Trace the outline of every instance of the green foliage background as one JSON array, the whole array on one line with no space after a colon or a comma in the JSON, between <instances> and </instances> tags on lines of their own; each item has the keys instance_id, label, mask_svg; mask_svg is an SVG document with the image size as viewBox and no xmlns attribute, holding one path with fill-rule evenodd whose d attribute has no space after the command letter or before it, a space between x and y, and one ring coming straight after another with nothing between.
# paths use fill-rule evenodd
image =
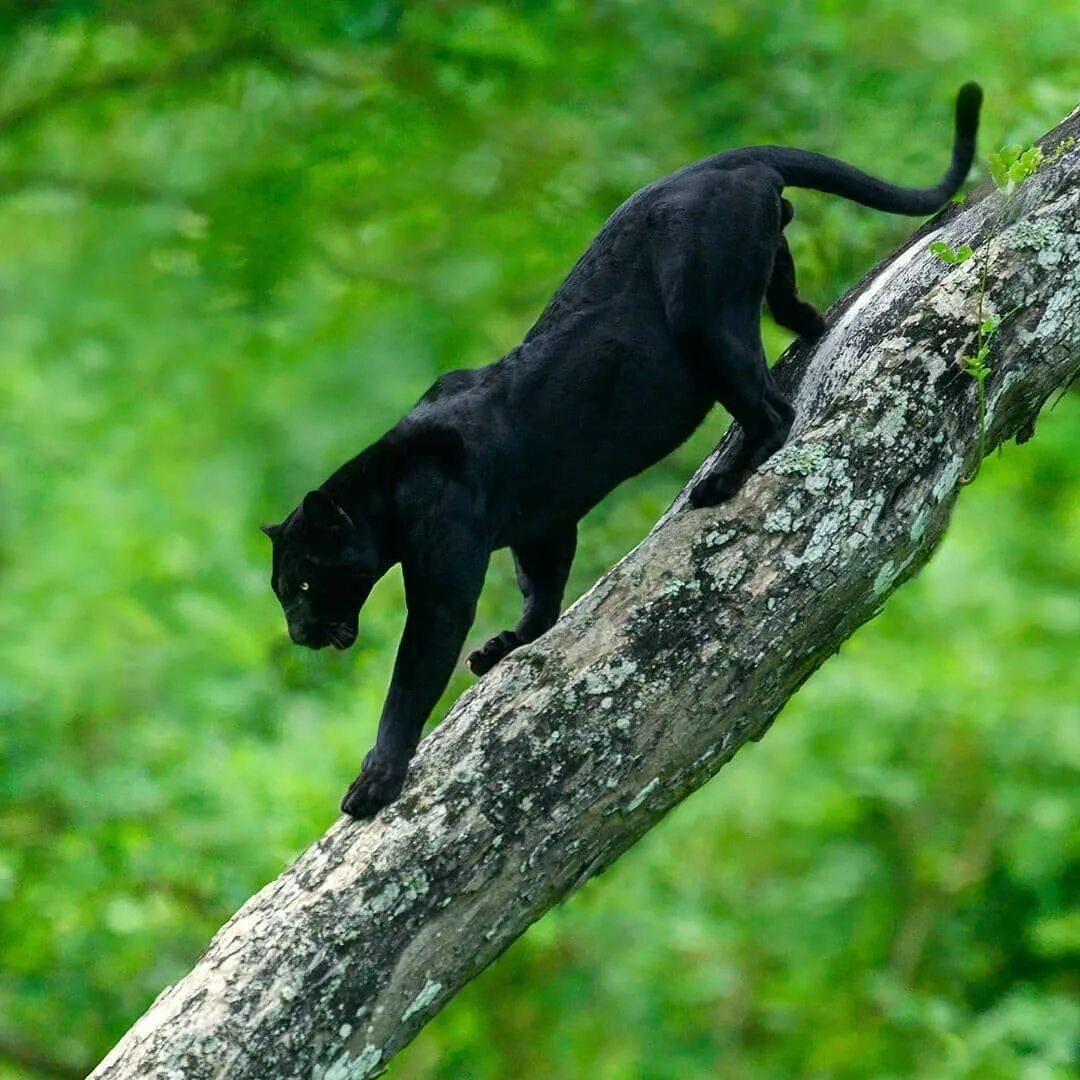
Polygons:
<instances>
[{"instance_id":1,"label":"green foliage background","mask_svg":"<svg viewBox=\"0 0 1080 1080\"><path fill-rule=\"evenodd\" d=\"M218 924L327 825L372 736L402 618L400 578L390 576L365 609L359 646L344 657L289 648L267 581L267 548L255 524L280 517L315 482L386 429L442 369L487 362L515 343L605 216L632 190L689 160L727 146L779 140L839 154L900 181L929 182L946 161L951 97L962 80L977 77L988 92L981 151L1035 138L1075 105L1080 9L1073 0L818 2L463 2L128 0L25 1L0 6L0 1079L82 1076L165 986L186 970ZM1080 1018L1080 594L1080 400L1072 394L1044 416L1035 441L987 463L935 561L805 687L761 745L748 750L608 872L540 923L455 1001L390 1068L394 1078L670 1080L701 1077L1062 1078L1075 1075ZM909 232L912 223L800 192L791 236L805 295L827 304ZM612 496L586 521L570 591L577 596L650 527L717 435L719 415L681 452ZM507 558L494 564L472 642L510 623L519 606ZM787 340L767 322L771 353Z\"/></svg>"}]
</instances>

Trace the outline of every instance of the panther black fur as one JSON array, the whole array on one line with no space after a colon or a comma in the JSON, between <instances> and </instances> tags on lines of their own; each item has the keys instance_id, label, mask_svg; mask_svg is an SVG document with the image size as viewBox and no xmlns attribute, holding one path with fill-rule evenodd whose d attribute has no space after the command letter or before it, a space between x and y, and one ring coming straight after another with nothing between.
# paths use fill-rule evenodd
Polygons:
<instances>
[{"instance_id":1,"label":"panther black fur","mask_svg":"<svg viewBox=\"0 0 1080 1080\"><path fill-rule=\"evenodd\" d=\"M525 607L517 627L497 635L468 657L469 667L480 676L515 648L540 636L557 618L574 552L577 521L615 486L664 457L688 437L718 401L742 428L741 446L730 464L703 477L689 494L693 507L711 506L734 495L749 474L785 442L794 410L773 383L762 349L759 322L763 302L780 324L811 340L825 329L819 312L796 293L794 264L782 231L793 211L780 192L787 186L814 188L892 213L923 215L937 211L959 188L971 165L982 94L971 82L958 92L953 160L941 183L921 190L893 186L834 159L797 149L769 146L730 150L693 164L638 191L609 218L519 346L490 366L444 374L392 431L336 471L279 524L263 527L273 541L273 587L285 611L292 640L311 647L348 647L356 638L358 613L374 582L397 561L403 566L408 615L376 741L341 806L348 815L369 816L398 795L427 717L448 682L471 624L492 549L511 547Z\"/></svg>"}]
</instances>

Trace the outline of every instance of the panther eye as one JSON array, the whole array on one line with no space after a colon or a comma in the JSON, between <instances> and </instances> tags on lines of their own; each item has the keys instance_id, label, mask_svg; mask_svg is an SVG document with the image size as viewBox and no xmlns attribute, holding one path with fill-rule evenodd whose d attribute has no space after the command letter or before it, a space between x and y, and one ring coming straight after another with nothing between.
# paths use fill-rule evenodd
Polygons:
<instances>
[{"instance_id":1,"label":"panther eye","mask_svg":"<svg viewBox=\"0 0 1080 1080\"><path fill-rule=\"evenodd\" d=\"M299 585L300 591L309 591L311 585L306 581L302 581Z\"/></svg>"}]
</instances>

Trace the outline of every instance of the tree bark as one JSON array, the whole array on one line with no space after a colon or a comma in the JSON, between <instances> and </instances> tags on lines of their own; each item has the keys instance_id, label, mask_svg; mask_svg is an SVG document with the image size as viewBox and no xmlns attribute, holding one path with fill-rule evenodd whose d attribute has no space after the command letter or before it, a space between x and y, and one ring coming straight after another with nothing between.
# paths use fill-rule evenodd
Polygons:
<instances>
[{"instance_id":1,"label":"tree bark","mask_svg":"<svg viewBox=\"0 0 1080 1080\"><path fill-rule=\"evenodd\" d=\"M1042 404L1080 371L1080 157L1080 109L1043 140L1048 161L1011 196L989 190L947 209L853 289L829 314L830 331L812 351L791 350L778 370L797 399L798 421L790 443L754 475L734 501L717 510L683 512L681 499L647 538L571 608L542 640L513 654L466 694L422 745L400 800L369 823L341 820L223 926L190 974L163 993L92 1075L96 1078L358 1079L375 1075L448 1000L540 916L615 859L676 804L710 777L749 739L758 739L802 682L928 558L942 536L957 494L987 452L1013 435L1026 439ZM982 441L976 381L960 365L975 348L981 292L983 316L1010 313L992 341ZM963 265L947 266L927 249L935 238L976 249Z\"/></svg>"}]
</instances>

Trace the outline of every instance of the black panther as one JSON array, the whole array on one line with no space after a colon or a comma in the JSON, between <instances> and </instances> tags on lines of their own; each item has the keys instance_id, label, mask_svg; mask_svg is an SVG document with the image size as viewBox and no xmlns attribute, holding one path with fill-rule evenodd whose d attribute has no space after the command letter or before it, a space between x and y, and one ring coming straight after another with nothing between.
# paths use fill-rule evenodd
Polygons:
<instances>
[{"instance_id":1,"label":"black panther","mask_svg":"<svg viewBox=\"0 0 1080 1080\"><path fill-rule=\"evenodd\" d=\"M764 303L778 322L809 341L822 335L823 317L796 292L794 263L783 233L794 212L781 193L786 186L813 188L886 212L927 216L957 192L972 163L982 92L971 82L957 96L952 161L940 183L924 189L899 188L835 159L793 148L762 146L721 152L648 185L624 202L605 223L518 347L487 367L449 372L384 436L336 471L279 524L262 526L273 542L272 587L283 607L293 642L313 648L350 646L356 638L359 611L375 582L395 563L402 563L408 614L375 744L341 804L346 815L368 817L398 795L428 715L446 686L468 633L492 550L509 546L525 601L517 626L499 633L467 658L469 669L482 676L511 651L543 634L557 619L574 553L578 520L618 484L661 459L688 438L718 401L742 429L741 443L731 463L704 476L689 493L692 507L710 507L734 496L749 474L786 441L794 410L773 382L761 345L759 319Z\"/></svg>"}]
</instances>

